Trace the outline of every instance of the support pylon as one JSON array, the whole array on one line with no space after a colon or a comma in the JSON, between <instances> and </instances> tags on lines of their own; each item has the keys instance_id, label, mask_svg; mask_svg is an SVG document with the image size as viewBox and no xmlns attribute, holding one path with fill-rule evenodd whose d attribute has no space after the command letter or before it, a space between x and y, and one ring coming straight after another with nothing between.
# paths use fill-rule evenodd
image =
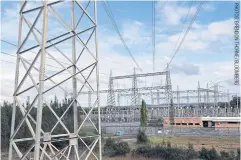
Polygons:
<instances>
[{"instance_id":1,"label":"support pylon","mask_svg":"<svg viewBox=\"0 0 241 160\"><path fill-rule=\"evenodd\" d=\"M198 90L198 109L201 113L202 108L201 107L201 97L200 88L200 84L198 80L197 92Z\"/></svg>"},{"instance_id":2,"label":"support pylon","mask_svg":"<svg viewBox=\"0 0 241 160\"><path fill-rule=\"evenodd\" d=\"M157 90L157 105L160 105L160 92L161 91Z\"/></svg>"},{"instance_id":3,"label":"support pylon","mask_svg":"<svg viewBox=\"0 0 241 160\"><path fill-rule=\"evenodd\" d=\"M153 92L151 89L150 93L151 91L151 104L154 105L154 101Z\"/></svg>"},{"instance_id":4,"label":"support pylon","mask_svg":"<svg viewBox=\"0 0 241 160\"><path fill-rule=\"evenodd\" d=\"M120 93L118 91L117 96L117 105L120 106Z\"/></svg>"},{"instance_id":5,"label":"support pylon","mask_svg":"<svg viewBox=\"0 0 241 160\"><path fill-rule=\"evenodd\" d=\"M134 75L133 73L134 77L133 75L132 86L132 92L131 101L131 105L134 107L138 105L139 105L138 102L138 92L137 81L137 77L135 76L136 74L135 67L134 70Z\"/></svg>"},{"instance_id":6,"label":"support pylon","mask_svg":"<svg viewBox=\"0 0 241 160\"><path fill-rule=\"evenodd\" d=\"M166 101L168 109L168 114L170 118L171 115L175 115L175 109L174 105L170 106L172 105L170 105L172 100L172 89L171 80L169 66L167 63L166 72L166 86L165 91L166 97ZM171 108L169 107L173 107ZM174 113L172 113L173 111Z\"/></svg>"},{"instance_id":7,"label":"support pylon","mask_svg":"<svg viewBox=\"0 0 241 160\"><path fill-rule=\"evenodd\" d=\"M209 96L209 87L207 82L206 87L207 91L206 94L207 106L208 106L210 101Z\"/></svg>"},{"instance_id":8,"label":"support pylon","mask_svg":"<svg viewBox=\"0 0 241 160\"><path fill-rule=\"evenodd\" d=\"M108 94L107 101L107 105L113 107L115 106L115 97L114 86L112 76L112 70L110 71L109 84Z\"/></svg>"},{"instance_id":9,"label":"support pylon","mask_svg":"<svg viewBox=\"0 0 241 160\"><path fill-rule=\"evenodd\" d=\"M179 86L177 84L177 93L176 91L177 95L177 104L179 110L180 104L180 99Z\"/></svg>"}]
</instances>

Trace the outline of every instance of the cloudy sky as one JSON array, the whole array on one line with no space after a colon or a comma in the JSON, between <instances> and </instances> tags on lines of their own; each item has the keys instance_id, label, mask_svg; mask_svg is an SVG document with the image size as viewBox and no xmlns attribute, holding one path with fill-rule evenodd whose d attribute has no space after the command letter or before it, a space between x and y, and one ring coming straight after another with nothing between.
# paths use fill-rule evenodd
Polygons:
<instances>
[{"instance_id":1,"label":"cloudy sky","mask_svg":"<svg viewBox=\"0 0 241 160\"><path fill-rule=\"evenodd\" d=\"M233 93L239 93L239 87L233 85L233 74L234 76L233 63L234 52L233 50L234 2L205 2L202 7L185 40L170 65L173 90L179 85L179 90L192 89L196 89L199 80L201 87L206 87L206 83L208 83L220 81L221 89L229 90ZM152 2L131 2L127 1L121 2L117 2L109 1L108 3L111 8L120 31L125 41L137 62L144 72L152 72ZM183 1L173 2L165 2L156 2L156 55L155 59L156 67L155 71L163 71L173 55L175 48L180 42L192 19L195 14L200 2ZM117 34L101 3L102 2L98 2L98 35L100 62L100 89L108 89L108 78L111 69L113 76L129 74L133 74L133 68L136 67ZM1 102L4 100L12 101L13 88L14 88L15 57L17 49L13 46L1 41ZM18 31L18 18L19 2L8 2L2 2L1 15L1 36L2 40L15 44L17 44ZM60 25L53 23L49 27L49 36L54 35L56 32L60 33L62 29ZM67 15L71 13L66 6L61 6L56 9L62 9L62 13L66 20L70 22ZM131 85L131 82L117 81L119 86ZM106 97L103 97L102 103L106 102ZM145 79L138 83L147 83ZM33 19L34 14L27 18ZM161 81L159 78L155 81ZM31 58L31 54L27 58ZM137 73L141 73L138 69Z\"/></svg>"}]
</instances>

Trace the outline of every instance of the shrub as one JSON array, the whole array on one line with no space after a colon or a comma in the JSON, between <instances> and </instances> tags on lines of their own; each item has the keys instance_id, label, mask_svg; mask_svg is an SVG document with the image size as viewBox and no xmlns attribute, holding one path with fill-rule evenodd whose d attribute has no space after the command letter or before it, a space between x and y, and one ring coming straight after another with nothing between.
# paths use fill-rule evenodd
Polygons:
<instances>
[{"instance_id":1,"label":"shrub","mask_svg":"<svg viewBox=\"0 0 241 160\"><path fill-rule=\"evenodd\" d=\"M106 142L104 146L104 155L110 156L114 156L115 154L114 146L115 144L114 140L110 138L109 137L106 141Z\"/></svg>"},{"instance_id":2,"label":"shrub","mask_svg":"<svg viewBox=\"0 0 241 160\"><path fill-rule=\"evenodd\" d=\"M210 158L209 157L208 150L204 147L202 147L199 153L199 157L202 159L209 160Z\"/></svg>"},{"instance_id":3,"label":"shrub","mask_svg":"<svg viewBox=\"0 0 241 160\"><path fill-rule=\"evenodd\" d=\"M212 149L209 150L209 154L210 160L219 160L220 158L215 148L213 146Z\"/></svg>"},{"instance_id":4,"label":"shrub","mask_svg":"<svg viewBox=\"0 0 241 160\"><path fill-rule=\"evenodd\" d=\"M230 151L229 153L230 157L230 160L235 160L235 155L234 151Z\"/></svg>"},{"instance_id":5,"label":"shrub","mask_svg":"<svg viewBox=\"0 0 241 160\"><path fill-rule=\"evenodd\" d=\"M144 131L139 130L138 134L137 135L137 143L147 143L148 141L148 139Z\"/></svg>"},{"instance_id":6,"label":"shrub","mask_svg":"<svg viewBox=\"0 0 241 160\"><path fill-rule=\"evenodd\" d=\"M240 160L240 149L237 149L237 156L232 150L231 152L221 151L219 156L219 154L215 148L207 149L204 146L199 152L195 151L192 144L188 144L188 149L178 147L174 147L169 143L165 144L167 145L161 145L151 146L149 145L141 146L132 151L132 155L142 156L148 158L156 159L171 160L192 160L196 159L209 160Z\"/></svg>"},{"instance_id":7,"label":"shrub","mask_svg":"<svg viewBox=\"0 0 241 160\"><path fill-rule=\"evenodd\" d=\"M170 148L171 148L171 142L169 140L167 143L167 147Z\"/></svg>"},{"instance_id":8,"label":"shrub","mask_svg":"<svg viewBox=\"0 0 241 160\"><path fill-rule=\"evenodd\" d=\"M194 159L199 157L199 155L197 151L195 151L192 144L188 143L188 147L186 155L186 159Z\"/></svg>"},{"instance_id":9,"label":"shrub","mask_svg":"<svg viewBox=\"0 0 241 160\"><path fill-rule=\"evenodd\" d=\"M135 150L135 154L138 155L145 157L150 157L150 152L151 146L145 145L147 146L143 146L139 147Z\"/></svg>"},{"instance_id":10,"label":"shrub","mask_svg":"<svg viewBox=\"0 0 241 160\"><path fill-rule=\"evenodd\" d=\"M240 148L238 148L237 151L236 160L240 160Z\"/></svg>"},{"instance_id":11,"label":"shrub","mask_svg":"<svg viewBox=\"0 0 241 160\"><path fill-rule=\"evenodd\" d=\"M149 158L161 158L165 160L190 160L196 158L198 158L198 151L197 153L194 149L192 152L192 154L187 153L186 149L174 147L171 147L170 144L168 148L168 146L163 146L157 145L153 147L149 146L144 146L140 147L135 150L135 154L141 156Z\"/></svg>"},{"instance_id":12,"label":"shrub","mask_svg":"<svg viewBox=\"0 0 241 160\"><path fill-rule=\"evenodd\" d=\"M115 154L116 156L120 155L124 155L125 157L126 154L130 152L130 148L127 142L117 142L114 146Z\"/></svg>"},{"instance_id":13,"label":"shrub","mask_svg":"<svg viewBox=\"0 0 241 160\"><path fill-rule=\"evenodd\" d=\"M212 147L212 149L208 150L205 148L203 146L200 152L200 156L198 156L202 159L207 160L220 160L221 157L219 156L215 148Z\"/></svg>"},{"instance_id":14,"label":"shrub","mask_svg":"<svg viewBox=\"0 0 241 160\"><path fill-rule=\"evenodd\" d=\"M230 158L230 156L228 152L222 151L220 152L221 158L223 160L229 160Z\"/></svg>"},{"instance_id":15,"label":"shrub","mask_svg":"<svg viewBox=\"0 0 241 160\"><path fill-rule=\"evenodd\" d=\"M113 139L109 138L106 141L106 142L104 146L104 155L112 157L115 156L124 156L128 153L130 152L130 148L127 142L115 142Z\"/></svg>"}]
</instances>

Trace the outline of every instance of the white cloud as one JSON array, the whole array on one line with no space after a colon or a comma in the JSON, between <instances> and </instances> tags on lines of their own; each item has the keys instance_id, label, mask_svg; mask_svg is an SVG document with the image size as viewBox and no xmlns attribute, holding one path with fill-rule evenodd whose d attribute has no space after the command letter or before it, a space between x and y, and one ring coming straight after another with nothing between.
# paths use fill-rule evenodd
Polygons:
<instances>
[{"instance_id":1,"label":"white cloud","mask_svg":"<svg viewBox=\"0 0 241 160\"><path fill-rule=\"evenodd\" d=\"M148 35L149 33L144 29L146 29L144 24L141 22L137 21L133 20L135 21L128 21L123 24L122 28L121 32L122 30L124 40L130 45L136 44L140 45L141 44L145 44L150 43L150 35Z\"/></svg>"},{"instance_id":2,"label":"white cloud","mask_svg":"<svg viewBox=\"0 0 241 160\"><path fill-rule=\"evenodd\" d=\"M234 21L233 19L229 19L227 20L211 23L212 24L208 25L208 32L211 33L211 36L231 36L229 35L233 34L233 26L232 28Z\"/></svg>"},{"instance_id":3,"label":"white cloud","mask_svg":"<svg viewBox=\"0 0 241 160\"><path fill-rule=\"evenodd\" d=\"M192 64L184 64L180 65L172 64L171 68L170 66L172 74L177 74L192 75L198 75L199 73L199 66Z\"/></svg>"},{"instance_id":4,"label":"white cloud","mask_svg":"<svg viewBox=\"0 0 241 160\"><path fill-rule=\"evenodd\" d=\"M206 11L207 11L211 12L216 10L215 6L211 3L210 2L206 2L206 4L205 2L202 8Z\"/></svg>"},{"instance_id":5,"label":"white cloud","mask_svg":"<svg viewBox=\"0 0 241 160\"><path fill-rule=\"evenodd\" d=\"M210 53L214 53L218 53L220 47L224 46L223 45L215 46L210 44L218 43L221 44L225 42L226 46L230 46L231 44L233 28L233 19L229 19L223 21L213 22L207 25L204 25L198 24L198 28L194 29L191 29L187 35L183 44L182 45L180 50L183 51L193 53L191 52L199 53L203 52ZM163 51L168 55L173 52L173 48L179 38L178 45L183 37L184 33L185 32L180 32L169 36L166 40L167 41L164 40L157 44L157 50ZM223 52L225 52L224 49Z\"/></svg>"},{"instance_id":6,"label":"white cloud","mask_svg":"<svg viewBox=\"0 0 241 160\"><path fill-rule=\"evenodd\" d=\"M163 19L166 25L179 25L186 16L189 11L189 16L191 16L195 13L196 9L195 5L190 8L189 6L181 6L176 2L169 2L164 5L163 6L163 2L159 2L157 5L156 9L157 11L157 16L162 19Z\"/></svg>"}]
</instances>

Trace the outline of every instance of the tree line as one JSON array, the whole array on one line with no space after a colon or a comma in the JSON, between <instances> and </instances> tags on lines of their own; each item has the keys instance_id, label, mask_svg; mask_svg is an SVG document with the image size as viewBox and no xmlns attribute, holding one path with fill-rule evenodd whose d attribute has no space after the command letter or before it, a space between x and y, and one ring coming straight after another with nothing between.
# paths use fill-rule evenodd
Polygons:
<instances>
[{"instance_id":1,"label":"tree line","mask_svg":"<svg viewBox=\"0 0 241 160\"><path fill-rule=\"evenodd\" d=\"M2 149L4 149L8 148L9 144L9 140L11 132L11 124L12 114L13 104L6 101L5 100L1 106L1 143ZM50 132L51 130L54 126L57 121L56 117L53 114L47 106L45 103L43 106L42 127L45 133L46 132ZM66 98L61 101L60 101L55 97L50 103L51 108L52 108L59 117L64 113L72 101L71 97L70 99ZM70 108L62 119L63 122L69 130L73 132L74 128L73 127L73 112L72 105ZM24 121L15 138L22 138L31 137L31 133L28 128L27 123ZM19 108L20 107L16 107L15 125L15 129L16 128L21 120L22 120L23 116ZM66 132L63 127L62 127L59 123L53 131L52 134L62 133ZM19 148L23 149L27 149L32 143L33 142L28 142L26 141L18 144ZM37 113L37 108L33 106L29 114L30 115L31 115L33 119L36 119ZM24 104L21 105L27 110L30 108L30 104L28 101ZM35 124L30 120L31 125L35 130ZM78 111L79 112L81 111L80 106Z\"/></svg>"}]
</instances>

